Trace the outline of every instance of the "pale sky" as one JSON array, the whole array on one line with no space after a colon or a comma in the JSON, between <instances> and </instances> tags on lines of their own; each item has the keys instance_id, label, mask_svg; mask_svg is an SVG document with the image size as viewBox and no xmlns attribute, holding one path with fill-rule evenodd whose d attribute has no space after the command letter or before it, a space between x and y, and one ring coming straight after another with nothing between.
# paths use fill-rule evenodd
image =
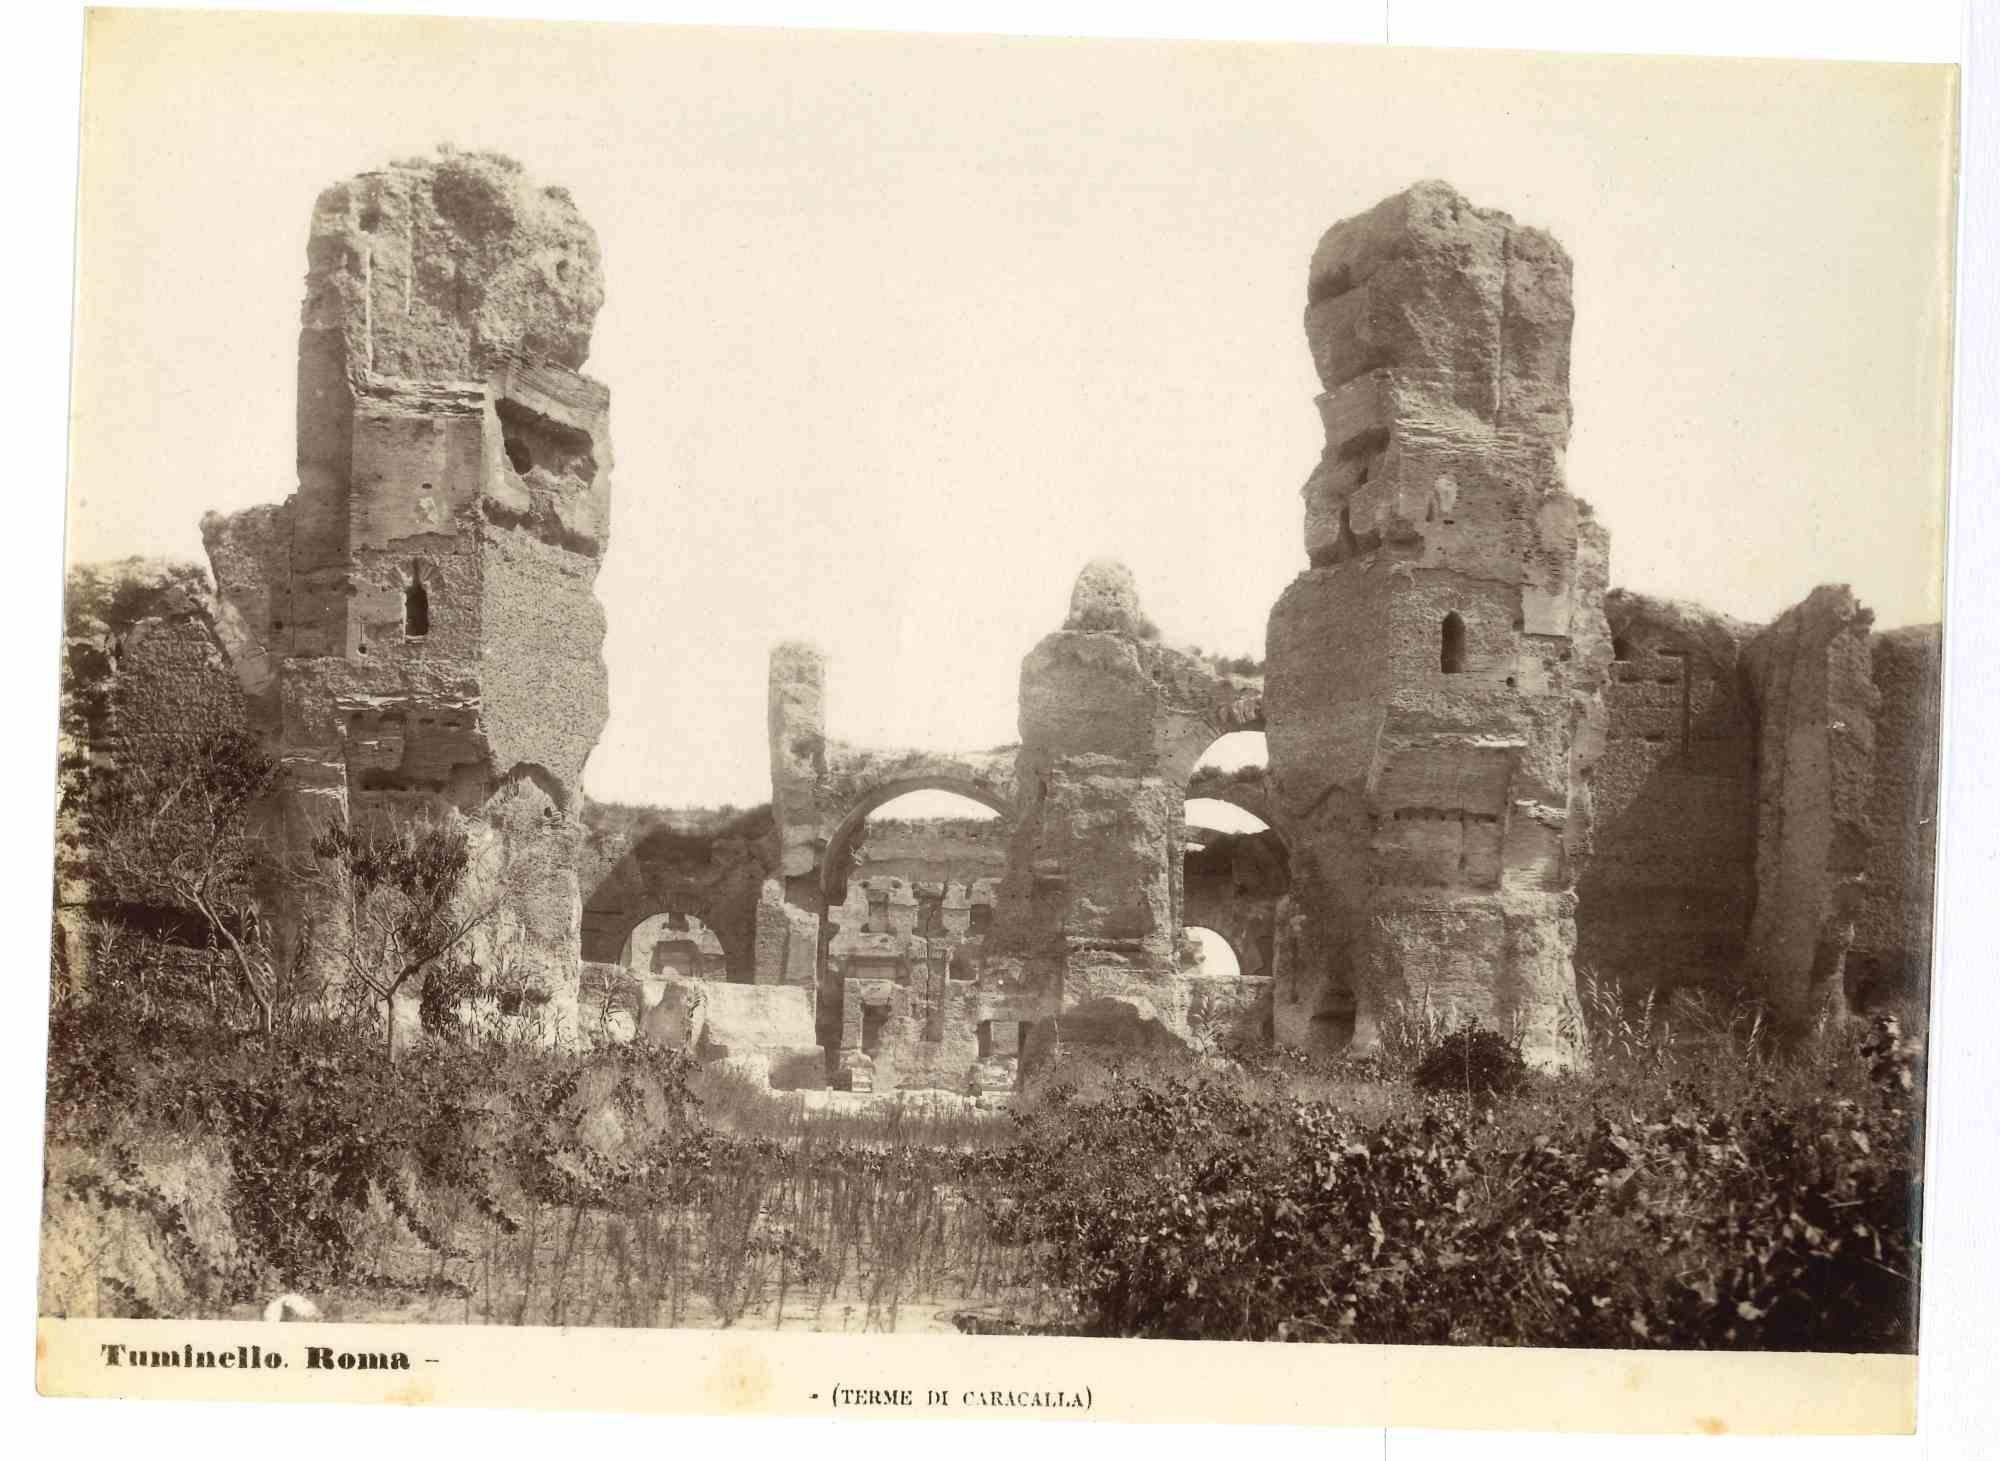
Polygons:
<instances>
[{"instance_id":1,"label":"pale sky","mask_svg":"<svg viewBox=\"0 0 2000 1461\"><path fill-rule=\"evenodd\" d=\"M1011 742L1020 659L1061 621L1076 569L1099 554L1124 558L1169 640L1261 658L1268 606L1303 563L1298 492L1322 445L1301 322L1307 260L1325 227L1426 176L1556 234L1576 260L1571 484L1612 530L1612 582L1764 620L1824 582L1849 582L1885 626L1937 619L1942 558L1950 80L1943 67L1613 59L1291 46L1000 40L125 12L95 20L86 108L70 554L77 559L140 553L200 558L199 514L282 500L292 489L297 314L311 201L325 184L446 141L516 155L540 181L567 186L602 241L608 294L586 370L612 388L613 524L599 590L610 620L611 721L585 776L592 796L675 805L766 801L765 668L771 643L803 636L830 652L831 733L861 742L949 747Z\"/></svg>"}]
</instances>

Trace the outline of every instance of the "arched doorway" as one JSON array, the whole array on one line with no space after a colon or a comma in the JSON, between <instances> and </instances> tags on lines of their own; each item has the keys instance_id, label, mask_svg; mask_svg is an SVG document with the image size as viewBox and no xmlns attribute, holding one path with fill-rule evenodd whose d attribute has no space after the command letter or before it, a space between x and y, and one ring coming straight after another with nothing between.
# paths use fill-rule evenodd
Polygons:
<instances>
[{"instance_id":1,"label":"arched doorway","mask_svg":"<svg viewBox=\"0 0 2000 1461\"><path fill-rule=\"evenodd\" d=\"M861 797L842 819L823 854L821 883L825 904L817 1026L825 1048L838 1050L850 1077L866 1063L872 1089L939 1061L951 1027L967 1022L1006 860L1011 824L996 794L940 778L918 783L892 783Z\"/></svg>"},{"instance_id":2,"label":"arched doorway","mask_svg":"<svg viewBox=\"0 0 2000 1461\"><path fill-rule=\"evenodd\" d=\"M1013 808L991 790L973 783L945 777L925 777L885 783L857 797L830 834L820 862L820 889L828 909L839 905L845 898L847 881L855 869L857 845L870 823L986 825L1004 853L1004 843Z\"/></svg>"}]
</instances>

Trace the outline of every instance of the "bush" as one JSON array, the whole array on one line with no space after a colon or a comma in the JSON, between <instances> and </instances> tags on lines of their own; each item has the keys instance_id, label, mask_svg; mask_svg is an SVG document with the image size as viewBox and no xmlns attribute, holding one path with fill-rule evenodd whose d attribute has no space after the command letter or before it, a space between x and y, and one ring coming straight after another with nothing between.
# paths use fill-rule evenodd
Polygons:
<instances>
[{"instance_id":1,"label":"bush","mask_svg":"<svg viewBox=\"0 0 2000 1461\"><path fill-rule=\"evenodd\" d=\"M214 1145L228 1167L226 1206L241 1262L228 1275L190 1274L204 1291L239 1300L276 1287L314 1289L362 1277L359 1232L379 1209L436 1255L454 1252L450 1215L471 1209L509 1232L524 1200L603 1205L663 1200L705 1161L706 1140L689 1087L692 1057L642 1041L578 1057L465 1040L423 1040L392 1064L381 1059L378 1036L369 1022L293 1024L268 1042L246 1041L236 1032L169 1018L132 1018L103 998L66 1005L52 1017L48 1083L51 1143L92 1155L132 1209L164 1214L167 1203L119 1153L136 1116L148 1144L192 1138ZM78 1177L74 1196L109 1190L100 1179Z\"/></svg>"},{"instance_id":2,"label":"bush","mask_svg":"<svg viewBox=\"0 0 2000 1461\"><path fill-rule=\"evenodd\" d=\"M1505 1109L1447 1096L1410 1094L1400 1112L1366 1125L1331 1104L1259 1096L1224 1082L1169 1075L1114 1082L1093 1100L1056 1085L1020 1117L1019 1142L999 1160L992 1220L1007 1237L1042 1245L1084 1331L1105 1335L1380 1342L1908 1351L1915 1341L1919 1138L1909 1044L1879 1030L1811 1064L1722 1067L1715 1082L1685 1071L1648 1082L1528 1078Z\"/></svg>"},{"instance_id":3,"label":"bush","mask_svg":"<svg viewBox=\"0 0 2000 1461\"><path fill-rule=\"evenodd\" d=\"M1423 1059L1412 1075L1412 1082L1420 1091L1474 1095L1506 1094L1518 1088L1528 1075L1519 1041L1494 1031L1468 1024L1444 1037L1443 1041Z\"/></svg>"}]
</instances>

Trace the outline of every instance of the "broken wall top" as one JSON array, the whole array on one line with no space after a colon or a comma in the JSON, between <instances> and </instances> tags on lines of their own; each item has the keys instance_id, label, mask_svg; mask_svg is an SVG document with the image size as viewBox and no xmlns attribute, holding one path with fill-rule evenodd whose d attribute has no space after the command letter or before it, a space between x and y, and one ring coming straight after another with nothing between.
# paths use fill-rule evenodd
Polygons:
<instances>
[{"instance_id":1,"label":"broken wall top","mask_svg":"<svg viewBox=\"0 0 2000 1461\"><path fill-rule=\"evenodd\" d=\"M1546 569L1571 557L1589 514L1563 488L1563 458L1570 430L1569 355L1573 318L1570 259L1555 239L1498 211L1475 208L1445 183L1424 182L1330 228L1319 241L1309 269L1304 325L1323 390L1317 401L1326 440L1322 458L1301 490L1308 561L1317 569L1387 549L1394 555L1479 578L1528 578L1540 595L1568 596Z\"/></svg>"},{"instance_id":2,"label":"broken wall top","mask_svg":"<svg viewBox=\"0 0 2000 1461\"><path fill-rule=\"evenodd\" d=\"M1403 382L1424 384L1438 401L1494 426L1541 435L1561 447L1569 431L1569 352L1572 323L1571 260L1547 232L1518 225L1507 213L1474 207L1446 183L1426 180L1329 229L1316 247L1309 270L1306 329L1323 389L1329 393L1372 371L1391 369Z\"/></svg>"},{"instance_id":3,"label":"broken wall top","mask_svg":"<svg viewBox=\"0 0 2000 1461\"><path fill-rule=\"evenodd\" d=\"M1023 659L1017 718L1027 767L1066 757L1103 757L1129 774L1160 775L1184 787L1198 757L1222 734L1263 726L1262 683L1219 672L1206 658L1158 643L1158 632L1144 612L1131 571L1114 560L1100 559L1087 564L1076 581L1064 627L1045 638Z\"/></svg>"},{"instance_id":4,"label":"broken wall top","mask_svg":"<svg viewBox=\"0 0 2000 1461\"><path fill-rule=\"evenodd\" d=\"M302 325L307 329L339 329L347 341L349 364L382 377L429 382L485 380L515 355L579 370L588 355L592 325L605 297L597 237L563 188L534 186L518 163L499 154L441 151L436 156L406 160L334 185L321 194L313 211Z\"/></svg>"}]
</instances>

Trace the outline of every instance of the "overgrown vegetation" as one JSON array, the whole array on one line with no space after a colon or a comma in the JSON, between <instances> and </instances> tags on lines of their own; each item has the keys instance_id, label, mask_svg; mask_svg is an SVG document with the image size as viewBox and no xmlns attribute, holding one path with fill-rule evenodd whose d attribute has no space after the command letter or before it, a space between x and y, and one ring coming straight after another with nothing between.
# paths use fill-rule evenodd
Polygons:
<instances>
[{"instance_id":1,"label":"overgrown vegetation","mask_svg":"<svg viewBox=\"0 0 2000 1461\"><path fill-rule=\"evenodd\" d=\"M1411 1088L1371 1114L1203 1076L1172 1074L1126 1081L1086 1102L1060 1083L1023 1117L1020 1142L1002 1160L1008 1239L1041 1247L1080 1327L1089 1333L1381 1342L1871 1350L1914 1349L1919 1122L1915 1047L1888 1020L1831 1040L1816 1058L1764 1059L1738 1046L1713 1047L1650 1068L1615 1065L1581 1077L1502 1077L1514 1099L1460 1090L1465 1067L1511 1073L1509 1042L1488 1032L1450 1033L1419 1067L1441 1088L1433 1095Z\"/></svg>"},{"instance_id":2,"label":"overgrown vegetation","mask_svg":"<svg viewBox=\"0 0 2000 1461\"><path fill-rule=\"evenodd\" d=\"M1213 796L1219 791L1238 785L1254 785L1262 783L1266 776L1266 766L1254 763L1246 763L1227 769L1211 764L1197 767L1190 778L1187 793L1190 799L1205 796Z\"/></svg>"},{"instance_id":3,"label":"overgrown vegetation","mask_svg":"<svg viewBox=\"0 0 2000 1461\"><path fill-rule=\"evenodd\" d=\"M406 987L421 987L420 1018L425 1027L440 1034L452 1030L454 1008L478 983L466 954L466 940L498 910L493 899L467 898L472 849L462 822L433 815L405 822L331 823L311 844L315 868L310 880L322 906L331 912L314 935L339 960L348 978L381 1005L384 1058L394 1059L397 1053L396 1002Z\"/></svg>"},{"instance_id":4,"label":"overgrown vegetation","mask_svg":"<svg viewBox=\"0 0 2000 1461\"><path fill-rule=\"evenodd\" d=\"M143 1154L174 1138L217 1146L235 1246L232 1265L203 1267L187 1302L220 1314L281 1288L299 1288L367 1312L463 1322L800 1325L889 1328L970 1313L963 1325L1117 1335L1427 1343L1910 1350L1915 1341L1919 1051L1889 1020L1849 1028L1809 1058L1706 1042L1557 1078L1514 1071L1511 1042L1487 1032L1448 1031L1416 1068L1455 1071L1432 1092L1390 1066L1272 1051L1251 1061L1063 1057L1005 1119L897 1104L826 1116L642 1042L566 1057L523 1047L429 1040L385 1064L369 1031L321 1025L289 1037L274 1055L192 1024L113 1018L86 1005L57 1012L50 1083L56 1139L100 1154L75 1196L145 1212L171 1238L177 1206L143 1171ZM123 1313L141 1308L109 1289L98 1300Z\"/></svg>"},{"instance_id":5,"label":"overgrown vegetation","mask_svg":"<svg viewBox=\"0 0 2000 1461\"><path fill-rule=\"evenodd\" d=\"M257 881L267 870L265 845L252 825L258 803L276 778L277 766L245 733L219 732L172 739L123 767L115 777L96 778L79 808L87 833L84 875L102 903L124 907L124 918L106 933L115 938L127 926L142 934L176 918L195 921L213 948L224 949L243 993L254 1003L259 1027L268 1033L277 1021L283 978L259 912Z\"/></svg>"}]
</instances>

